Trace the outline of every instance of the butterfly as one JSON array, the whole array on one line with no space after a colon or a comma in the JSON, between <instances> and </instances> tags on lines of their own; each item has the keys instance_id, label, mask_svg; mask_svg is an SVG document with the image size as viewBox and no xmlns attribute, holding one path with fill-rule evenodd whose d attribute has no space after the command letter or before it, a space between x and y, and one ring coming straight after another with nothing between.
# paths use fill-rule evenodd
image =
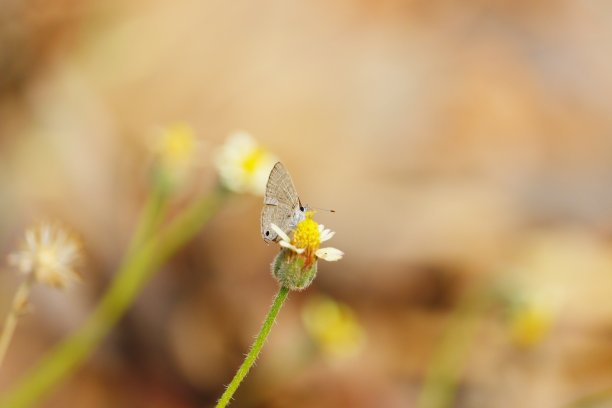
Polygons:
<instances>
[{"instance_id":1,"label":"butterfly","mask_svg":"<svg viewBox=\"0 0 612 408\"><path fill-rule=\"evenodd\" d=\"M279 241L281 237L271 228L270 224L273 223L278 226L281 230L288 234L295 229L299 222L305 219L305 215L308 208L301 203L289 173L281 162L277 162L272 169L268 178L264 198L264 204L261 215L261 234L263 239L267 242Z\"/></svg>"}]
</instances>

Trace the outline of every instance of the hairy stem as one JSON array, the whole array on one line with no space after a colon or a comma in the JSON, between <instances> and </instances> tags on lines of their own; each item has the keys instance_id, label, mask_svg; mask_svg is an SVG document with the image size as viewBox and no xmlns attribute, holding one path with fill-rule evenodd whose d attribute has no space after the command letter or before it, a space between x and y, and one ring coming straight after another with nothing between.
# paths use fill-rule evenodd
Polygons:
<instances>
[{"instance_id":1,"label":"hairy stem","mask_svg":"<svg viewBox=\"0 0 612 408\"><path fill-rule=\"evenodd\" d=\"M256 360L271 330L273 324L281 308L289 293L289 289L285 287L281 287L276 296L260 330L250 350L241 366L239 368L234 377L217 403L216 408L223 408L228 405L232 397Z\"/></svg>"}]
</instances>

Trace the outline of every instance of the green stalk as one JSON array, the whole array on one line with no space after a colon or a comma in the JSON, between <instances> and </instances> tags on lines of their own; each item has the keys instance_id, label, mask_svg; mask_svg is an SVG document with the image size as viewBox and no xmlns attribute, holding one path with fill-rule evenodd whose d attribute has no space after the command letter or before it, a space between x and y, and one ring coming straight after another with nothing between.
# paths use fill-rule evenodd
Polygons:
<instances>
[{"instance_id":1,"label":"green stalk","mask_svg":"<svg viewBox=\"0 0 612 408\"><path fill-rule=\"evenodd\" d=\"M259 332L250 350L242 364L239 368L234 377L217 403L216 408L223 408L228 405L232 397L256 360L271 330L273 324L281 308L289 293L289 289L281 286L278 292Z\"/></svg>"},{"instance_id":2,"label":"green stalk","mask_svg":"<svg viewBox=\"0 0 612 408\"><path fill-rule=\"evenodd\" d=\"M201 199L190 206L169 223L167 227L135 249L118 271L115 278L92 314L82 326L73 334L58 345L28 374L19 383L0 398L0 407L15 408L30 406L35 403L80 364L92 351L111 329L133 301L143 285L154 271L196 234L218 209L223 201L225 194L219 191L211 196Z\"/></svg>"},{"instance_id":3,"label":"green stalk","mask_svg":"<svg viewBox=\"0 0 612 408\"><path fill-rule=\"evenodd\" d=\"M130 256L140 245L153 235L158 229L164 220L168 204L168 200L169 196L164 186L157 183L148 198L141 215L139 224L134 233L127 252L126 258Z\"/></svg>"}]
</instances>

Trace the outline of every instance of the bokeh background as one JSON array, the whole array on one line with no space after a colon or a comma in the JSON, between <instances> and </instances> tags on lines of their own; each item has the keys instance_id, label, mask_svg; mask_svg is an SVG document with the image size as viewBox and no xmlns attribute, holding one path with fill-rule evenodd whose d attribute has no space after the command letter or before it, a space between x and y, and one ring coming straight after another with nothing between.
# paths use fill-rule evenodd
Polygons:
<instances>
[{"instance_id":1,"label":"bokeh background","mask_svg":"<svg viewBox=\"0 0 612 408\"><path fill-rule=\"evenodd\" d=\"M0 377L0 390L6 390L59 341L81 325L112 278L126 249L147 194L152 140L159 129L179 121L192 127L203 147L195 174L173 200L176 208L211 190L217 180L211 156L233 130L245 129L278 156L290 171L303 201L337 213L318 212L317 219L338 232L331 244L347 253L341 262L319 264L319 276L308 290L290 295L257 365L236 396L233 407L429 407L431 395L451 393L449 407L557 407L612 386L612 4L604 1L320 1L181 1L3 0L0 4L0 249L5 255L17 247L24 229L40 218L60 219L80 233L88 255L82 283L63 293L39 286L32 296L33 313L22 319ZM40 407L210 407L231 378L258 329L277 287L268 269L277 248L264 245L259 235L260 197L237 196L150 281L126 316L85 364L41 402ZM0 275L0 311L6 311L21 277L4 266ZM440 371L456 378L456 388L434 380Z\"/></svg>"}]
</instances>

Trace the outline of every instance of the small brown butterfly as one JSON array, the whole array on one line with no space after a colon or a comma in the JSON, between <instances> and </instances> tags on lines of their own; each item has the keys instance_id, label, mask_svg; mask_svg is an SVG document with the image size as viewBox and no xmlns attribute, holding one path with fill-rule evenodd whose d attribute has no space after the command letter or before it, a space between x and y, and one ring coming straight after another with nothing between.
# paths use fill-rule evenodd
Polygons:
<instances>
[{"instance_id":1,"label":"small brown butterfly","mask_svg":"<svg viewBox=\"0 0 612 408\"><path fill-rule=\"evenodd\" d=\"M261 215L261 230L262 238L267 242L277 241L281 239L276 232L271 228L270 224L273 223L287 234L294 230L298 223L305 219L305 214L308 208L301 203L289 173L281 162L277 162L271 170L267 183L264 198L264 204Z\"/></svg>"}]
</instances>

